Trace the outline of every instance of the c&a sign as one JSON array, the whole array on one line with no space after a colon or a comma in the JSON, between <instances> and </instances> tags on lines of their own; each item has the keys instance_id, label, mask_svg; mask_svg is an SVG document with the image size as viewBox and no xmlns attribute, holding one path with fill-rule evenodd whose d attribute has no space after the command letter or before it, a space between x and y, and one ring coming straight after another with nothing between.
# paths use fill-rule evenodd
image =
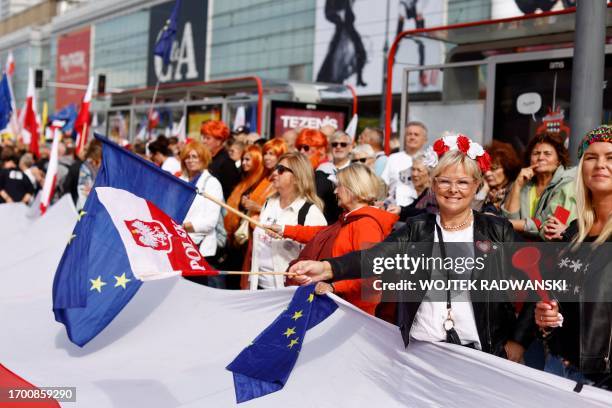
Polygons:
<instances>
[{"instance_id":1,"label":"c&a sign","mask_svg":"<svg viewBox=\"0 0 612 408\"><path fill-rule=\"evenodd\" d=\"M170 65L164 67L161 58L153 55L154 45L172 11L175 0L150 8L149 45L147 82L149 86L154 86L158 80L162 83L174 83L200 81L205 79L205 63L207 39L208 7L208 0L182 0L177 22L177 33L173 46Z\"/></svg>"}]
</instances>

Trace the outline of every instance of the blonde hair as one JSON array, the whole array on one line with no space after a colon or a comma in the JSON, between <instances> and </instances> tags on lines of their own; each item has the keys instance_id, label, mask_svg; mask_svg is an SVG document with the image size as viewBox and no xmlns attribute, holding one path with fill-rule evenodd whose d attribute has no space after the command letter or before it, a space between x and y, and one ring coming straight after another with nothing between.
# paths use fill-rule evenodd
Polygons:
<instances>
[{"instance_id":1,"label":"blonde hair","mask_svg":"<svg viewBox=\"0 0 612 408\"><path fill-rule=\"evenodd\" d=\"M431 178L432 180L439 175L445 170L450 167L454 167L458 165L462 165L468 175L471 175L479 184L482 183L483 177L482 171L475 160L471 159L465 154L458 150L453 150L445 153L431 172Z\"/></svg>"},{"instance_id":2,"label":"blonde hair","mask_svg":"<svg viewBox=\"0 0 612 408\"><path fill-rule=\"evenodd\" d=\"M279 164L282 160L286 160L288 164L288 168L292 171L295 179L295 185L298 192L298 196L304 198L315 205L322 211L324 207L324 202L317 196L314 182L315 178L315 175L309 160L306 156L298 152L290 152L282 155L279 159Z\"/></svg>"},{"instance_id":3,"label":"blonde hair","mask_svg":"<svg viewBox=\"0 0 612 408\"><path fill-rule=\"evenodd\" d=\"M338 182L352 193L357 201L372 205L377 201L383 199L387 194L387 188L385 183L368 166L361 163L355 163L338 171L337 176Z\"/></svg>"},{"instance_id":4,"label":"blonde hair","mask_svg":"<svg viewBox=\"0 0 612 408\"><path fill-rule=\"evenodd\" d=\"M573 240L575 249L578 245L584 241L595 222L595 211L592 204L592 194L585 185L583 175L583 167L584 155L578 165L576 179L576 200L578 233ZM605 242L612 234L612 216L609 215L607 220L600 234L594 242L595 246L598 246Z\"/></svg>"}]
</instances>

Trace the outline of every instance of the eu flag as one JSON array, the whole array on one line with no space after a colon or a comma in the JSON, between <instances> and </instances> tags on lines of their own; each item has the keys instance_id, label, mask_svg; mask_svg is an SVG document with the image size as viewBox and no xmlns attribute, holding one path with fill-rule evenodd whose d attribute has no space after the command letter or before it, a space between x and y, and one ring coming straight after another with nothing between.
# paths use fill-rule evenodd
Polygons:
<instances>
[{"instance_id":1,"label":"eu flag","mask_svg":"<svg viewBox=\"0 0 612 408\"><path fill-rule=\"evenodd\" d=\"M11 94L8 81L7 75L4 75L0 83L0 130L5 129L9 123L12 111Z\"/></svg>"},{"instance_id":2,"label":"eu flag","mask_svg":"<svg viewBox=\"0 0 612 408\"><path fill-rule=\"evenodd\" d=\"M62 130L64 132L68 132L73 130L77 116L77 110L76 105L71 103L49 117L49 122L58 121L63 121L64 123Z\"/></svg>"},{"instance_id":3,"label":"eu flag","mask_svg":"<svg viewBox=\"0 0 612 408\"><path fill-rule=\"evenodd\" d=\"M177 19L180 6L181 0L176 0L176 2L169 18L162 29L156 42L154 48L154 55L160 56L163 60L164 66L168 65L170 61L173 44L177 31Z\"/></svg>"},{"instance_id":4,"label":"eu flag","mask_svg":"<svg viewBox=\"0 0 612 408\"><path fill-rule=\"evenodd\" d=\"M130 260L121 235L97 191L108 189L129 194L153 205L180 224L186 215L196 194L194 187L155 166L103 137L95 135L103 144L102 163L94 184L64 252L54 278L53 291L53 308L56 320L64 324L71 341L82 347L107 326L136 293L142 284L136 270L132 271Z\"/></svg>"},{"instance_id":5,"label":"eu flag","mask_svg":"<svg viewBox=\"0 0 612 408\"><path fill-rule=\"evenodd\" d=\"M318 296L314 294L314 285L299 287L296 291L288 307L248 346L227 366L228 370L233 372L236 398L239 403L263 396L279 390L283 388L298 358L307 331L324 320L338 308L337 304L327 296Z\"/></svg>"}]
</instances>

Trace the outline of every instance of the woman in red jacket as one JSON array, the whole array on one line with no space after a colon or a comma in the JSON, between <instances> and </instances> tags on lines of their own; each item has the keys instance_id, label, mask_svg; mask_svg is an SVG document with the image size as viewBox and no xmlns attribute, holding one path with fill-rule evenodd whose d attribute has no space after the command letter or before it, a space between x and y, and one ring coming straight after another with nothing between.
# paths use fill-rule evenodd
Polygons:
<instances>
[{"instance_id":1,"label":"woman in red jacket","mask_svg":"<svg viewBox=\"0 0 612 408\"><path fill-rule=\"evenodd\" d=\"M355 163L337 172L338 183L335 191L340 205L345 211L337 222L329 226L274 225L270 227L285 237L307 244L294 262L301 260L318 260L342 255L382 241L391 231L394 224L398 220L398 216L372 206L375 202L386 196L386 185L367 165ZM376 292L360 279L337 282L332 285L320 282L317 287L317 293L333 292L368 313L374 315L376 307L380 300L380 292Z\"/></svg>"}]
</instances>

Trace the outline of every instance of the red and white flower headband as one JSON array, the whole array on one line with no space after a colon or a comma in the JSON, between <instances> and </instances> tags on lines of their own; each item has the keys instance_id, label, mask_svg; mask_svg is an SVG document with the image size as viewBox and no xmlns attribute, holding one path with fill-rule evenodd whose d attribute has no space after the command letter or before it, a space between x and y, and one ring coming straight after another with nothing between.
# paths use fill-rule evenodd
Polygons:
<instances>
[{"instance_id":1,"label":"red and white flower headband","mask_svg":"<svg viewBox=\"0 0 612 408\"><path fill-rule=\"evenodd\" d=\"M480 144L476 143L466 136L462 134L457 135L449 135L438 139L434 142L432 150L436 153L438 159L442 157L446 152L456 150L460 151L471 159L476 161L483 174L484 173L491 169L491 159L489 155Z\"/></svg>"}]
</instances>

